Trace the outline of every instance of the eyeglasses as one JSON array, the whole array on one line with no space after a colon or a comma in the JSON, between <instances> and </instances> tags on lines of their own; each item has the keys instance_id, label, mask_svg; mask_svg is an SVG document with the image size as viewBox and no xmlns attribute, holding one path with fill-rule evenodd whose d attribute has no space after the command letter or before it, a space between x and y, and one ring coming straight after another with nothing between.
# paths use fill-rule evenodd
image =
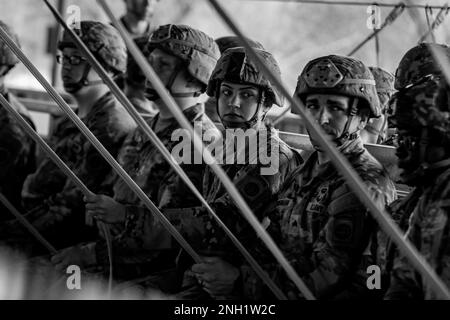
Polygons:
<instances>
[{"instance_id":1,"label":"eyeglasses","mask_svg":"<svg viewBox=\"0 0 450 320\"><path fill-rule=\"evenodd\" d=\"M59 64L67 63L74 66L80 65L82 62L87 61L86 59L80 56L74 55L70 56L62 55L58 55L57 54L56 59Z\"/></svg>"}]
</instances>

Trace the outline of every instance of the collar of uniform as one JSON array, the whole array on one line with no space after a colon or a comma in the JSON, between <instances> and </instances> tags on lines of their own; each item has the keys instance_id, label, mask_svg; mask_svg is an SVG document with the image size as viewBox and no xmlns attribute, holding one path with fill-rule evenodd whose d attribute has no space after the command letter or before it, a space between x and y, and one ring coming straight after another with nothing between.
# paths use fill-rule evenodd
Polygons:
<instances>
[{"instance_id":1,"label":"collar of uniform","mask_svg":"<svg viewBox=\"0 0 450 320\"><path fill-rule=\"evenodd\" d=\"M115 105L114 101L118 103L111 91L109 91L106 93L97 100L93 105L89 113L81 120L86 121L92 118L97 114L101 112L103 112L103 110ZM78 110L76 111L77 115L78 115Z\"/></svg>"},{"instance_id":2,"label":"collar of uniform","mask_svg":"<svg viewBox=\"0 0 450 320\"><path fill-rule=\"evenodd\" d=\"M331 161L322 164L318 164L318 152L314 151L305 162L294 174L299 180L300 186L305 189L309 189L314 185L323 181L330 180L339 175L339 173L335 168ZM352 160L359 157L365 150L362 141L359 137L348 141L337 149L352 163Z\"/></svg>"}]
</instances>

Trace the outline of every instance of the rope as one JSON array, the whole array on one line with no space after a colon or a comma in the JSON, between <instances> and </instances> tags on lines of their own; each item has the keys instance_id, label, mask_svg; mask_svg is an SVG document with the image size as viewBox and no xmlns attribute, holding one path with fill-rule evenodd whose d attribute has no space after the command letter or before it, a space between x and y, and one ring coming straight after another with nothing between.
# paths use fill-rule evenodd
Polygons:
<instances>
[{"instance_id":1,"label":"rope","mask_svg":"<svg viewBox=\"0 0 450 320\"><path fill-rule=\"evenodd\" d=\"M440 26L447 16L449 12L450 9L447 4L437 13L435 20L430 24L429 16L428 11L426 11L426 15L428 28L428 31L419 39L418 44L419 44L425 41L427 37L431 35L432 39L432 40L435 44L436 42L434 31ZM431 14L431 8L430 10L429 8L430 12Z\"/></svg>"},{"instance_id":2,"label":"rope","mask_svg":"<svg viewBox=\"0 0 450 320\"><path fill-rule=\"evenodd\" d=\"M403 3L399 3L398 5L394 7L385 19L381 26L368 36L352 50L350 52L347 56L351 56L353 55L360 49L369 41L374 37L376 36L389 25L391 25L403 12L405 8L405 4Z\"/></svg>"}]
</instances>

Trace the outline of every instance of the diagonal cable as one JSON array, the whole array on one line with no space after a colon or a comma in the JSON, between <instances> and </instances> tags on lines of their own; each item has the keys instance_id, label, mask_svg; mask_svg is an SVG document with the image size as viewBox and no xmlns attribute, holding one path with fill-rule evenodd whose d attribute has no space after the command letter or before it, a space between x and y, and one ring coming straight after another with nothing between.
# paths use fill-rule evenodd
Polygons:
<instances>
[{"instance_id":1,"label":"diagonal cable","mask_svg":"<svg viewBox=\"0 0 450 320\"><path fill-rule=\"evenodd\" d=\"M114 26L118 29L125 41L129 50L144 73L150 81L161 97L163 101L183 128L190 132L194 147L200 154L203 154L204 160L216 174L231 197L244 216L281 265L288 275L299 288L306 298L310 299L314 299L314 297L284 256L281 251L261 224L249 207L241 195L222 168L217 164L216 160L208 149L204 147L201 139L193 129L191 125L179 108L177 107L176 103L158 77L123 26L114 15L107 4L105 0L98 0L98 2L112 22Z\"/></svg>"},{"instance_id":2,"label":"diagonal cable","mask_svg":"<svg viewBox=\"0 0 450 320\"><path fill-rule=\"evenodd\" d=\"M258 65L264 73L289 101L297 109L308 124L312 132L318 139L319 144L327 154L332 162L345 179L351 189L360 200L364 204L385 233L389 236L399 249L408 259L422 276L426 280L437 295L444 299L450 299L450 292L443 281L439 278L434 270L412 244L409 240L403 238L403 234L384 208L380 208L373 200L367 189L367 187L345 157L331 144L320 127L305 110L304 104L297 98L292 97L287 89L276 76L275 77L255 52L248 42L245 36L236 25L217 0L208 0L212 6L235 34L239 36L244 44L247 52Z\"/></svg>"},{"instance_id":3,"label":"diagonal cable","mask_svg":"<svg viewBox=\"0 0 450 320\"><path fill-rule=\"evenodd\" d=\"M368 42L373 38L379 34L385 28L393 23L403 12L405 8L405 4L401 2L394 7L381 25L379 29L377 29L374 31L369 35L353 49L349 52L348 56L352 56Z\"/></svg>"},{"instance_id":4,"label":"diagonal cable","mask_svg":"<svg viewBox=\"0 0 450 320\"><path fill-rule=\"evenodd\" d=\"M169 164L182 179L194 194L200 201L209 213L216 221L230 238L233 243L265 283L279 299L287 299L282 291L277 287L273 281L245 248L242 244L217 215L178 163L173 158L168 150L141 115L137 111L129 100L112 79L75 32L69 27L56 9L46 0L44 1L53 14L56 19L69 34L75 42L77 46L102 79L108 86L112 92L148 137Z\"/></svg>"}]
</instances>

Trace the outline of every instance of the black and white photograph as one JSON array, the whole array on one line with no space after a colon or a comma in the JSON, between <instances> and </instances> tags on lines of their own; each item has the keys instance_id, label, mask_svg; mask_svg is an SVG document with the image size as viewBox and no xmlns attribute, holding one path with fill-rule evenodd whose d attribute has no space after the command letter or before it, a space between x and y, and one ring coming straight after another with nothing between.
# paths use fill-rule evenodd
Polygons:
<instances>
[{"instance_id":1,"label":"black and white photograph","mask_svg":"<svg viewBox=\"0 0 450 320\"><path fill-rule=\"evenodd\" d=\"M290 320L309 300L355 302L450 300L450 2L443 0L382 0L375 2L363 0L1 0L0 5L0 300L91 300L152 301L157 319L208 319L250 317Z\"/></svg>"}]
</instances>

